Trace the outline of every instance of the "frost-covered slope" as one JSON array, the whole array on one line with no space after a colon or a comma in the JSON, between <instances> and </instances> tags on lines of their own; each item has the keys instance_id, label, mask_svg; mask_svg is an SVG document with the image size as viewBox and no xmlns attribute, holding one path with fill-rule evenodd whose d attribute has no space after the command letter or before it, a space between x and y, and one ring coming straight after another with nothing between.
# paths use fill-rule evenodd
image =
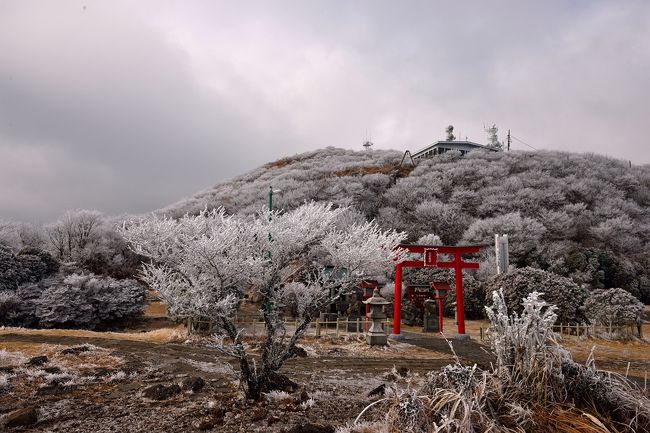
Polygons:
<instances>
[{"instance_id":1,"label":"frost-covered slope","mask_svg":"<svg viewBox=\"0 0 650 433\"><path fill-rule=\"evenodd\" d=\"M413 170L409 163L398 169L402 154L396 151L359 152L328 148L275 161L244 175L201 192L160 211L175 216L209 207L224 206L229 212L252 213L266 206L269 186L282 191L274 194L274 207L281 209L292 209L308 199L355 207L366 219L374 218L383 226L407 231L412 240L434 232L448 245L462 242L491 243L495 232L509 233L513 261L517 266L532 265L573 277L578 282L594 287L620 286L650 301L650 280L648 276L650 245L650 167L629 167L628 163L596 155L552 152L471 153L464 157L451 152L422 162Z\"/></svg>"}]
</instances>

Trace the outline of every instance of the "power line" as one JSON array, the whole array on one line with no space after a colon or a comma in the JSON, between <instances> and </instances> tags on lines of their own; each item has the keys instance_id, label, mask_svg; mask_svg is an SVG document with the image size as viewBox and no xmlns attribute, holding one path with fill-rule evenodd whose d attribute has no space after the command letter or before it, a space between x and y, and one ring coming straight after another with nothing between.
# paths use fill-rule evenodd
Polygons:
<instances>
[{"instance_id":1,"label":"power line","mask_svg":"<svg viewBox=\"0 0 650 433\"><path fill-rule=\"evenodd\" d=\"M511 137L523 144L536 151L538 151L538 149L530 145L517 137L513 135L511 135Z\"/></svg>"}]
</instances>

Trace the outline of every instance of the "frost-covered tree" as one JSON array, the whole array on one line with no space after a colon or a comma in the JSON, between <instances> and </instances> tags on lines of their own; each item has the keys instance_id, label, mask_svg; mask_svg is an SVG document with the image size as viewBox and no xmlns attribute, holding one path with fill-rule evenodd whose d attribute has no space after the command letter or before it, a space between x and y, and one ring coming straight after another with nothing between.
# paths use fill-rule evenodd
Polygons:
<instances>
[{"instance_id":1,"label":"frost-covered tree","mask_svg":"<svg viewBox=\"0 0 650 433\"><path fill-rule=\"evenodd\" d=\"M60 220L45 227L48 242L52 252L56 255L59 260L76 260L79 252L83 250L92 239L103 220L100 212L93 210L77 210L67 212Z\"/></svg>"},{"instance_id":2,"label":"frost-covered tree","mask_svg":"<svg viewBox=\"0 0 650 433\"><path fill-rule=\"evenodd\" d=\"M295 345L319 311L356 286L360 280L387 272L396 261L403 259L403 252L395 249L405 236L395 231L383 231L374 223L354 224L341 229L338 218L345 210L311 202L289 212L260 212L255 217L228 216L223 209L207 210L193 216L187 215L178 219L155 217L132 222L124 227L122 233L137 253L152 259L144 268L142 279L159 291L169 307L170 313L179 317L205 317L215 322L221 350L237 358L247 395L256 399L264 392L272 388L278 370L294 353ZM256 291L261 297L266 336L263 344L261 361L258 365L247 351L242 340L242 331L234 320L235 311L248 290ZM279 307L287 302L293 302L299 315L295 330L291 332L285 328Z\"/></svg>"},{"instance_id":3,"label":"frost-covered tree","mask_svg":"<svg viewBox=\"0 0 650 433\"><path fill-rule=\"evenodd\" d=\"M4 221L0 220L0 246L3 245L15 251L25 248L42 248L45 240L42 230L39 226L29 223L10 221Z\"/></svg>"}]
</instances>

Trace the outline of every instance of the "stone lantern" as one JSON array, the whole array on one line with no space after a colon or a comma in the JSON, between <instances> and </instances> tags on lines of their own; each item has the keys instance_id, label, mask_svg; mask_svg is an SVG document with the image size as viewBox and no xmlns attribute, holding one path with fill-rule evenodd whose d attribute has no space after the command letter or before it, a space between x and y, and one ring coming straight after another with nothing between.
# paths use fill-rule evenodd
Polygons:
<instances>
[{"instance_id":1,"label":"stone lantern","mask_svg":"<svg viewBox=\"0 0 650 433\"><path fill-rule=\"evenodd\" d=\"M390 304L387 300L380 296L378 287L373 290L373 296L362 302L368 306L370 310L367 316L372 320L371 326L366 335L367 342L370 346L379 345L383 346L387 345L387 336L383 324L384 318L385 320L387 316L383 309L383 307Z\"/></svg>"}]
</instances>

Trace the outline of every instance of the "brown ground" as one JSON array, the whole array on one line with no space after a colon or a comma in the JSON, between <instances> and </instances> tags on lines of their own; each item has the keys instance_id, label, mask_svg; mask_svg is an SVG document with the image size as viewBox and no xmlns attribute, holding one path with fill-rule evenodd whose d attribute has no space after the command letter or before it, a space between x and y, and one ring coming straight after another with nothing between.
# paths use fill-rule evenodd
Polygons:
<instances>
[{"instance_id":1,"label":"brown ground","mask_svg":"<svg viewBox=\"0 0 650 433\"><path fill-rule=\"evenodd\" d=\"M235 374L236 364L209 346L205 338L187 337L182 326L175 324L164 317L165 311L154 299L145 320L132 326L128 332L95 332L89 331L0 329L0 376L4 368L10 389L0 392L0 432L6 415L17 409L32 406L37 408L38 422L30 427L14 430L34 432L169 432L206 430L216 432L289 431L293 426L310 422L341 427L351 421L374 399L367 396L369 391L381 384L405 386L407 381L419 383L427 372L455 361L449 343L440 337L419 333L417 328L403 327L407 342L392 342L387 349L370 348L355 337L308 337L301 343L309 356L288 361L281 371L303 387L293 394L271 395L259 403L245 402L238 387ZM597 367L625 373L630 362L629 375L640 382L650 368L650 344L645 341L620 342L565 337L563 342L580 362L586 360L593 346ZM492 359L479 339L481 322L468 322L467 329L473 340L467 342L455 341L454 323L451 319L445 322L446 333L452 340L455 352L462 362L488 366ZM144 389L156 384L171 385L193 376L201 376L208 384L199 392L183 391L166 400L150 400L141 395ZM41 366L26 366L27 359L38 355L47 355L50 361ZM63 349L91 343L90 351L75 354L62 354ZM394 367L409 369L408 377L403 378L391 372ZM255 345L257 341L250 338L248 344Z\"/></svg>"}]
</instances>

